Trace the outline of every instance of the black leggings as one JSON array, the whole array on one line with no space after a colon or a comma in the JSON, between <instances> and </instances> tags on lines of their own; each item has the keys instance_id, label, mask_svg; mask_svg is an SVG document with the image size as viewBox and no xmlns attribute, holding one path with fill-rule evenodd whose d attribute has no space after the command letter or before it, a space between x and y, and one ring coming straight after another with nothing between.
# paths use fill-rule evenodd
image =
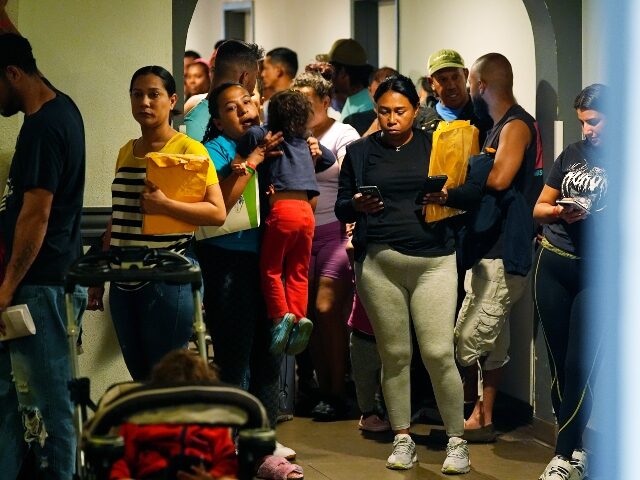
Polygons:
<instances>
[{"instance_id":1,"label":"black leggings","mask_svg":"<svg viewBox=\"0 0 640 480\"><path fill-rule=\"evenodd\" d=\"M224 249L197 241L195 250L201 267L204 285L204 305L206 313L206 323L212 338L215 362L219 367L222 381L244 388L257 397L265 406L272 428L275 428L278 412L280 367L282 356L269 353L271 323L268 321L260 287L258 253Z\"/></svg>"},{"instance_id":2,"label":"black leggings","mask_svg":"<svg viewBox=\"0 0 640 480\"><path fill-rule=\"evenodd\" d=\"M571 459L572 451L582 447L582 436L590 415L593 397L592 387L598 369L601 337L603 330L589 333L589 325L586 313L590 299L594 298L594 291L586 287L583 280L583 264L581 260L568 258L545 248L540 248L537 258L534 276L534 299L542 327L549 355L549 363L552 377L551 392L552 402L559 428L555 453Z\"/></svg>"}]
</instances>

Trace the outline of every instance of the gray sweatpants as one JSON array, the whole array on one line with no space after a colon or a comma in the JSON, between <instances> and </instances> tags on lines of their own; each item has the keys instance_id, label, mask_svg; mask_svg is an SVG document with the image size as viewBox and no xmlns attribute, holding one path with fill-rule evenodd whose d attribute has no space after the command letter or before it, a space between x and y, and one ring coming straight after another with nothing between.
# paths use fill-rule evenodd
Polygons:
<instances>
[{"instance_id":1,"label":"gray sweatpants","mask_svg":"<svg viewBox=\"0 0 640 480\"><path fill-rule=\"evenodd\" d=\"M366 257L362 263L356 261L355 268L358 293L371 321L382 363L382 387L393 431L410 427L410 368L412 353L411 328L410 321L414 326L422 359L430 375L439 410L449 436L462 436L464 432L463 401L462 381L455 363L453 337L457 290L457 278L455 254L437 257L414 257L402 254L385 245L369 245Z\"/></svg>"}]
</instances>

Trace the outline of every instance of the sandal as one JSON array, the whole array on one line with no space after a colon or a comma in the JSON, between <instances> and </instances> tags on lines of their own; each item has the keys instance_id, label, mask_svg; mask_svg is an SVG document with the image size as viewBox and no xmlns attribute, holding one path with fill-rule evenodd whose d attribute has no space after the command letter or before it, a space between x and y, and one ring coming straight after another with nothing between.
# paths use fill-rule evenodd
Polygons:
<instances>
[{"instance_id":1,"label":"sandal","mask_svg":"<svg viewBox=\"0 0 640 480\"><path fill-rule=\"evenodd\" d=\"M272 480L300 480L304 478L303 473L303 468L299 465L290 463L284 458L271 455L265 457L257 472L257 477L261 479Z\"/></svg>"},{"instance_id":2,"label":"sandal","mask_svg":"<svg viewBox=\"0 0 640 480\"><path fill-rule=\"evenodd\" d=\"M491 443L496 441L497 435L493 424L489 424L483 427L474 429L465 429L464 434L462 438L466 440L470 443Z\"/></svg>"}]
</instances>

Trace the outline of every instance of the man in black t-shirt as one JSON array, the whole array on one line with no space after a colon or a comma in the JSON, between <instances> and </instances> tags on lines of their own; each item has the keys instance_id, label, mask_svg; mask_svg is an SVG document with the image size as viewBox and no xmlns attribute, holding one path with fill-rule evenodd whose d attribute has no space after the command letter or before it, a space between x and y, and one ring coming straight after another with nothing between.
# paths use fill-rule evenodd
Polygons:
<instances>
[{"instance_id":1,"label":"man in black t-shirt","mask_svg":"<svg viewBox=\"0 0 640 480\"><path fill-rule=\"evenodd\" d=\"M532 215L533 205L529 203L537 173L538 150L539 140L534 118L516 103L513 93L513 74L511 64L502 54L490 53L479 58L472 67L469 76L470 92L476 116L481 119L491 118L494 126L488 133L483 149L489 147L495 152L495 159L486 182L486 195L495 197L496 204L501 205L501 218L495 225L488 250L465 275L465 298L457 319L455 332L457 359L465 369L465 386L474 386L478 368L482 368L483 386L471 415L465 422L465 438L469 441L492 441L495 437L492 413L502 368L508 362L509 334L508 317L512 307L524 293L531 263L531 246L535 231ZM508 194L513 201L500 203Z\"/></svg>"},{"instance_id":2,"label":"man in black t-shirt","mask_svg":"<svg viewBox=\"0 0 640 480\"><path fill-rule=\"evenodd\" d=\"M70 98L52 87L39 73L28 40L16 34L0 34L0 112L5 118L23 111L24 116L0 209L0 224L7 253L4 281L0 285L0 312L12 305L27 304L36 328L36 334L14 339L0 347L0 411L4 412L0 425L0 468L3 478L16 478L30 446L38 460L38 467L47 478L72 478L74 470L75 438L68 382L71 378L70 361L66 335L66 321L63 279L70 264L82 254L80 226L85 170L84 126L79 110ZM86 303L86 291L78 286L74 294L75 311L79 322ZM0 335L6 333L6 324L0 319Z\"/></svg>"}]
</instances>

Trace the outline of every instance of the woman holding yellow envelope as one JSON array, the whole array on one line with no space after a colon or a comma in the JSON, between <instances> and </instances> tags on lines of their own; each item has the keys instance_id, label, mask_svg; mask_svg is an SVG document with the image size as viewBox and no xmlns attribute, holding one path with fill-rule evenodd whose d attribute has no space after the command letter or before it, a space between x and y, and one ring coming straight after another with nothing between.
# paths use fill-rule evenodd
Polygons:
<instances>
[{"instance_id":1,"label":"woman holding yellow envelope","mask_svg":"<svg viewBox=\"0 0 640 480\"><path fill-rule=\"evenodd\" d=\"M167 70L158 66L146 66L135 72L130 83L130 96L133 117L141 126L141 136L126 143L120 150L117 161L115 178L112 184L112 217L102 248L140 246L166 249L183 254L189 245L196 225L221 225L227 216L215 169L209 167L209 156L203 145L174 130L170 123L171 113L177 101L175 80ZM110 307L115 328L127 367L134 380L143 380L147 378L154 364L169 351L185 346L190 338L194 306L189 285L170 285L158 282L130 284L112 284L110 291ZM182 165L182 170L200 170L193 177L201 190L195 197L181 196L185 201L175 200L174 192L164 191L148 179L147 164L154 166ZM102 296L105 288L94 288L90 290L89 309L103 309Z\"/></svg>"}]
</instances>

